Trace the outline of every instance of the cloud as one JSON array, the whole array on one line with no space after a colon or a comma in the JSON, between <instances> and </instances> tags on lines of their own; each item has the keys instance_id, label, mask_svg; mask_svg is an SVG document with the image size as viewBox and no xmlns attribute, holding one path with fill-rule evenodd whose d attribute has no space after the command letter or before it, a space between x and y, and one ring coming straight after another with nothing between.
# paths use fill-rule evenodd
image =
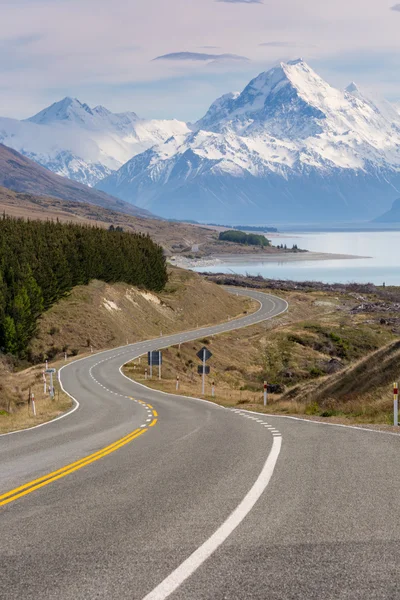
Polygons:
<instances>
[{"instance_id":1,"label":"cloud","mask_svg":"<svg viewBox=\"0 0 400 600\"><path fill-rule=\"evenodd\" d=\"M271 42L261 43L258 45L262 47L285 48L315 48L317 47L313 44L307 44L299 42L291 42L277 41L273 41Z\"/></svg>"},{"instance_id":2,"label":"cloud","mask_svg":"<svg viewBox=\"0 0 400 600\"><path fill-rule=\"evenodd\" d=\"M400 13L400 4L397 4L393 6L392 5L391 10L395 11L399 11Z\"/></svg>"},{"instance_id":3,"label":"cloud","mask_svg":"<svg viewBox=\"0 0 400 600\"><path fill-rule=\"evenodd\" d=\"M216 2L235 3L243 3L248 4L252 3L257 4L255 3L262 4L264 3L263 0L216 0Z\"/></svg>"},{"instance_id":4,"label":"cloud","mask_svg":"<svg viewBox=\"0 0 400 600\"><path fill-rule=\"evenodd\" d=\"M176 52L159 56L153 59L153 61L165 60L180 61L218 61L225 60L244 61L248 61L249 59L243 56L239 56L234 54L211 54L191 52Z\"/></svg>"},{"instance_id":5,"label":"cloud","mask_svg":"<svg viewBox=\"0 0 400 600\"><path fill-rule=\"evenodd\" d=\"M279 48L296 47L298 46L298 44L290 42L284 42L275 41L271 42L261 43L258 45L266 47L275 47Z\"/></svg>"},{"instance_id":6,"label":"cloud","mask_svg":"<svg viewBox=\"0 0 400 600\"><path fill-rule=\"evenodd\" d=\"M220 46L206 45L204 46L199 46L199 48L206 49L219 49L222 47Z\"/></svg>"}]
</instances>

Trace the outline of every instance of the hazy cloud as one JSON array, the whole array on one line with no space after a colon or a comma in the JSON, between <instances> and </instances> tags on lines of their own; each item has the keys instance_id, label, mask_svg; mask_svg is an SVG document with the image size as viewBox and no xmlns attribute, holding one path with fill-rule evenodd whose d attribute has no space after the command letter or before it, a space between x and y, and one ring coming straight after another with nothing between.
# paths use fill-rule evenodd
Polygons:
<instances>
[{"instance_id":1,"label":"hazy cloud","mask_svg":"<svg viewBox=\"0 0 400 600\"><path fill-rule=\"evenodd\" d=\"M400 4L397 4L393 6L392 5L391 10L395 11L399 11L400 13Z\"/></svg>"},{"instance_id":2,"label":"hazy cloud","mask_svg":"<svg viewBox=\"0 0 400 600\"><path fill-rule=\"evenodd\" d=\"M216 0L217 2L234 3L249 3L247 4L254 3L262 4L264 3L263 0Z\"/></svg>"},{"instance_id":3,"label":"hazy cloud","mask_svg":"<svg viewBox=\"0 0 400 600\"><path fill-rule=\"evenodd\" d=\"M171 53L159 56L153 59L153 61L163 60L184 61L204 61L227 60L233 60L248 61L249 59L245 57L232 54L212 54L189 52L178 52L174 53Z\"/></svg>"},{"instance_id":4,"label":"hazy cloud","mask_svg":"<svg viewBox=\"0 0 400 600\"><path fill-rule=\"evenodd\" d=\"M315 48L316 46L312 44L308 44L297 42L271 41L273 42L260 43L259 46L263 47L284 48Z\"/></svg>"},{"instance_id":5,"label":"hazy cloud","mask_svg":"<svg viewBox=\"0 0 400 600\"><path fill-rule=\"evenodd\" d=\"M284 42L275 41L271 42L261 43L258 45L266 47L271 47L284 48L298 46L298 44L290 42Z\"/></svg>"}]
</instances>

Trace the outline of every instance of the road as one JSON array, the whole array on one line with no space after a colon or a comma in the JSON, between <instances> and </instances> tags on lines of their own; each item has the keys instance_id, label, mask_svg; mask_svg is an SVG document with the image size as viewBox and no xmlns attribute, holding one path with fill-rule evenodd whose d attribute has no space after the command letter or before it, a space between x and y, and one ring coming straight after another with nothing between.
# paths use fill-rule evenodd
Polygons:
<instances>
[{"instance_id":1,"label":"road","mask_svg":"<svg viewBox=\"0 0 400 600\"><path fill-rule=\"evenodd\" d=\"M119 368L127 361L150 350L244 326L276 316L286 308L284 301L273 296L242 290L261 301L260 312L218 326L149 341L101 353L69 364L60 373L64 389L79 401L79 408L67 417L33 430L0 437L0 597L6 599L111 599L172 600L400 598L400 579L398 573L400 529L399 507L400 471L398 464L400 437L353 429L224 409L210 403L160 393L140 386L124 377Z\"/></svg>"}]
</instances>

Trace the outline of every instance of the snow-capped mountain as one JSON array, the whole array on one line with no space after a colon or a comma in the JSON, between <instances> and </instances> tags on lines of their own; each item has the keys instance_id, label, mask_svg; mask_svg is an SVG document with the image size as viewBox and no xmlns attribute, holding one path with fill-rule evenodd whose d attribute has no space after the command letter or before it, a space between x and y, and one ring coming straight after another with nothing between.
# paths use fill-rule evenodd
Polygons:
<instances>
[{"instance_id":1,"label":"snow-capped mountain","mask_svg":"<svg viewBox=\"0 0 400 600\"><path fill-rule=\"evenodd\" d=\"M115 114L101 106L92 108L76 99L65 98L24 121L19 121L14 119L0 118L0 142L16 150L58 174L91 186L120 167L134 156L146 150L155 144L160 144L173 135L178 135L190 131L185 123L174 120L149 120L141 119L133 112Z\"/></svg>"},{"instance_id":2,"label":"snow-capped mountain","mask_svg":"<svg viewBox=\"0 0 400 600\"><path fill-rule=\"evenodd\" d=\"M373 218L389 207L400 191L400 117L395 107L387 103L380 104L368 98L353 84L343 91L333 88L313 71L302 59L281 65L253 79L241 93L227 94L213 103L205 116L191 127L192 132L176 135L136 156L115 173L101 181L97 187L163 216L218 221L238 221L245 223L295 221L359 220Z\"/></svg>"}]
</instances>

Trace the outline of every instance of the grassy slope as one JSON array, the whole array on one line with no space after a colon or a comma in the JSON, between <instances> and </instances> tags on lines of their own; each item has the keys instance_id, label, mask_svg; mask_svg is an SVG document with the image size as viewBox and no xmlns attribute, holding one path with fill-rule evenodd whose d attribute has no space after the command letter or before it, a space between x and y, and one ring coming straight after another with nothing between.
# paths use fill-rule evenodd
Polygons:
<instances>
[{"instance_id":1,"label":"grassy slope","mask_svg":"<svg viewBox=\"0 0 400 600\"><path fill-rule=\"evenodd\" d=\"M207 379L206 397L210 397L212 379L216 382L217 400L226 405L261 409L263 380L278 383L282 388L281 393L270 395L269 412L316 415L337 418L349 418L358 422L390 423L392 411L391 380L397 377L397 367L400 351L396 336L387 325L380 323L380 316L373 320L367 315L354 315L351 310L355 303L355 296L346 294L338 296L322 292L282 292L277 294L289 300L290 312L273 321L199 342L182 345L180 349L172 347L165 355L162 384L155 380L149 385L174 392L177 372L181 379L181 393L198 396L201 392L200 379L197 373L196 352L205 341L214 355L210 361L211 375ZM132 365L127 368L127 373L143 380L143 366Z\"/></svg>"},{"instance_id":2,"label":"grassy slope","mask_svg":"<svg viewBox=\"0 0 400 600\"><path fill-rule=\"evenodd\" d=\"M54 357L60 361L56 366L63 364L60 353L66 345L70 357L72 349L79 354L90 351L90 344L97 351L157 336L209 324L217 323L255 309L255 304L227 293L220 287L205 281L196 274L171 267L170 279L165 291L160 294L148 293L124 284L109 285L95 280L87 286L78 287L44 314L40 321L36 338L32 342L32 349L38 354L60 352ZM11 373L4 360L0 365L0 432L25 427L54 417L69 406L69 402L61 393L59 402L51 403L44 400L42 380L42 364L18 373ZM37 399L38 419L34 419L28 413L27 400L29 387L31 385ZM7 416L6 411L13 414Z\"/></svg>"}]
</instances>

